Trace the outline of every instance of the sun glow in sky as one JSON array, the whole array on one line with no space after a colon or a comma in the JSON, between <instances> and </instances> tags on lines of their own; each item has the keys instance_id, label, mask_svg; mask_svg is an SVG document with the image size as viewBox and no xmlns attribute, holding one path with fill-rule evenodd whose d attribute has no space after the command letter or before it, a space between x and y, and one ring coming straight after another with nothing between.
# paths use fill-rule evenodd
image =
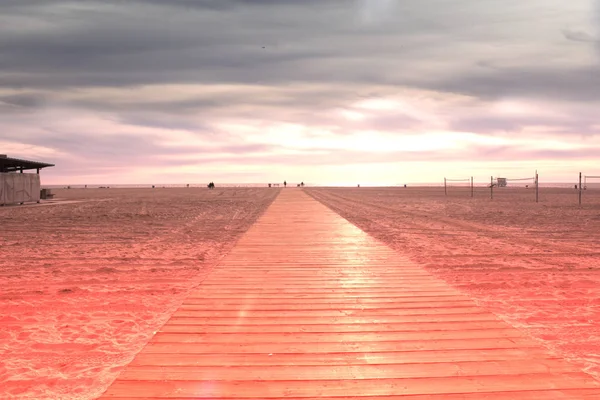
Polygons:
<instances>
[{"instance_id":1,"label":"sun glow in sky","mask_svg":"<svg viewBox=\"0 0 600 400\"><path fill-rule=\"evenodd\" d=\"M45 184L243 182L301 181L322 184L390 184L442 181L444 176L474 176L484 182L491 175L528 176L537 168L545 181L573 181L580 170L600 173L600 126L597 121L599 105L600 7L597 1L532 0L527 2L378 0L284 2L268 0L172 1L139 0L134 2L90 1L83 4L57 0L0 3L0 153L55 163L56 167L43 172Z\"/></svg>"}]
</instances>

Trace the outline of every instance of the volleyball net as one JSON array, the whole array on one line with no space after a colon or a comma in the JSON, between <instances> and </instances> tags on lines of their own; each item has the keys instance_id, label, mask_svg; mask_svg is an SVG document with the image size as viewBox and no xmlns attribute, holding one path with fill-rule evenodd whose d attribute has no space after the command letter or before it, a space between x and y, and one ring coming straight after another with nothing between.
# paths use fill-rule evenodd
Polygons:
<instances>
[{"instance_id":1,"label":"volleyball net","mask_svg":"<svg viewBox=\"0 0 600 400\"><path fill-rule=\"evenodd\" d=\"M453 178L448 178L444 177L444 192L447 197L449 190L453 191L456 189L461 189L461 192L466 192L470 193L471 197L473 197L473 177L467 178L462 179L462 178L457 179Z\"/></svg>"},{"instance_id":2,"label":"volleyball net","mask_svg":"<svg viewBox=\"0 0 600 400\"><path fill-rule=\"evenodd\" d=\"M600 188L600 184L593 181L599 179L600 179L600 175L583 175L580 171L579 175L578 196L578 200L580 207L582 204L582 199L583 191L589 189L595 189ZM593 186L588 186L591 184Z\"/></svg>"},{"instance_id":3,"label":"volleyball net","mask_svg":"<svg viewBox=\"0 0 600 400\"><path fill-rule=\"evenodd\" d=\"M535 201L538 202L539 200L539 175L536 171L534 176L530 177L514 178L502 178L498 177L494 179L493 177L491 178L490 189L490 195L493 200L494 191L493 193L494 186L495 187L501 188L506 187L512 187L529 188L530 186L536 190L534 190L535 196Z\"/></svg>"},{"instance_id":4,"label":"volleyball net","mask_svg":"<svg viewBox=\"0 0 600 400\"><path fill-rule=\"evenodd\" d=\"M600 179L600 176L592 175L585 175L584 177L583 188L585 191L588 187L588 180L590 180L591 186L592 184L591 188L600 188L600 184L599 186L598 182L594 182L594 180Z\"/></svg>"},{"instance_id":5,"label":"volleyball net","mask_svg":"<svg viewBox=\"0 0 600 400\"><path fill-rule=\"evenodd\" d=\"M511 183L519 184L519 187L523 185L527 187L530 183L535 184L536 180L536 179L535 175L534 177L522 178L505 178L507 186Z\"/></svg>"}]
</instances>

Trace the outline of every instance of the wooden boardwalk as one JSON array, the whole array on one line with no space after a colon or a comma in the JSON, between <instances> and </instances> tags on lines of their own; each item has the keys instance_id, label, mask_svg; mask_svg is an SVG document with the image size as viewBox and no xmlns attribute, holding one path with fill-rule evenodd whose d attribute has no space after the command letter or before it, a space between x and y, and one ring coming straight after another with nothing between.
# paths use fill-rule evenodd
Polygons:
<instances>
[{"instance_id":1,"label":"wooden boardwalk","mask_svg":"<svg viewBox=\"0 0 600 400\"><path fill-rule=\"evenodd\" d=\"M442 400L518 399L537 400L568 399L600 399L600 384L567 362L550 354L536 342L476 305L472 300L369 236L298 189L286 189L197 290L193 292L180 308L104 394L103 399L242 399L301 398Z\"/></svg>"}]
</instances>

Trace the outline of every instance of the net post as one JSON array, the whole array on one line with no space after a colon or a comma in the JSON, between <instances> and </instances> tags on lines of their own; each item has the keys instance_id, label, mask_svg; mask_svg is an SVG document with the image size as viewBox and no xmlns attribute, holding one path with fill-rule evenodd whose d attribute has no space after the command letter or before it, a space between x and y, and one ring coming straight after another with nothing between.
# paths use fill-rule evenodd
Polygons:
<instances>
[{"instance_id":1,"label":"net post","mask_svg":"<svg viewBox=\"0 0 600 400\"><path fill-rule=\"evenodd\" d=\"M474 197L474 192L473 181L473 177L471 177L471 197Z\"/></svg>"},{"instance_id":2,"label":"net post","mask_svg":"<svg viewBox=\"0 0 600 400\"><path fill-rule=\"evenodd\" d=\"M581 207L582 201L582 189L581 185L582 181L582 174L580 171L579 176L579 192L578 194L579 204Z\"/></svg>"},{"instance_id":3,"label":"net post","mask_svg":"<svg viewBox=\"0 0 600 400\"><path fill-rule=\"evenodd\" d=\"M535 176L535 180L536 198L536 203L540 202L539 201L539 178L537 170L536 171Z\"/></svg>"},{"instance_id":4,"label":"net post","mask_svg":"<svg viewBox=\"0 0 600 400\"><path fill-rule=\"evenodd\" d=\"M444 188L445 194L447 197L447 180L448 179L444 178Z\"/></svg>"},{"instance_id":5,"label":"net post","mask_svg":"<svg viewBox=\"0 0 600 400\"><path fill-rule=\"evenodd\" d=\"M493 199L493 176L491 176L490 185L490 199Z\"/></svg>"}]
</instances>

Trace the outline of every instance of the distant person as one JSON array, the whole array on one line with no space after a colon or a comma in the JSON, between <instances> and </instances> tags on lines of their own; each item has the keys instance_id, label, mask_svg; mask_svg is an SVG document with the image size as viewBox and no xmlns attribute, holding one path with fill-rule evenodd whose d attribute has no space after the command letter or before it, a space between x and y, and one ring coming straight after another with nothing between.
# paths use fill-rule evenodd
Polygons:
<instances>
[{"instance_id":1,"label":"distant person","mask_svg":"<svg viewBox=\"0 0 600 400\"><path fill-rule=\"evenodd\" d=\"M357 187L360 188L360 184L358 184Z\"/></svg>"},{"instance_id":2,"label":"distant person","mask_svg":"<svg viewBox=\"0 0 600 400\"><path fill-rule=\"evenodd\" d=\"M287 183L288 182L284 181L284 187L287 187Z\"/></svg>"},{"instance_id":3,"label":"distant person","mask_svg":"<svg viewBox=\"0 0 600 400\"><path fill-rule=\"evenodd\" d=\"M269 182L268 187L271 188L272 186L271 182L270 184Z\"/></svg>"},{"instance_id":4,"label":"distant person","mask_svg":"<svg viewBox=\"0 0 600 400\"><path fill-rule=\"evenodd\" d=\"M408 185L404 184L404 188L408 187L406 186Z\"/></svg>"},{"instance_id":5,"label":"distant person","mask_svg":"<svg viewBox=\"0 0 600 400\"><path fill-rule=\"evenodd\" d=\"M302 187L304 187L304 183L302 181L300 185Z\"/></svg>"}]
</instances>

